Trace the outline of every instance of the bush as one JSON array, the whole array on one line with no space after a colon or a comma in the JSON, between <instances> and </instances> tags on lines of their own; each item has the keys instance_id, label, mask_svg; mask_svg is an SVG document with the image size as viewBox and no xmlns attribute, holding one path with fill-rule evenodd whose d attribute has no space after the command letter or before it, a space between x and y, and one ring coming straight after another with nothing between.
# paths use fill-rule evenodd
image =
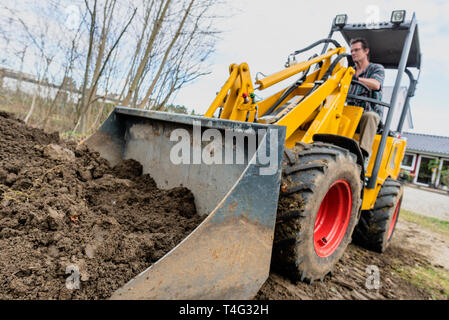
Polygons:
<instances>
[{"instance_id":1,"label":"bush","mask_svg":"<svg viewBox=\"0 0 449 320\"><path fill-rule=\"evenodd\" d=\"M399 180L403 181L412 182L413 178L413 177L410 173L409 171L402 169L401 170L399 176Z\"/></svg>"},{"instance_id":2,"label":"bush","mask_svg":"<svg viewBox=\"0 0 449 320\"><path fill-rule=\"evenodd\" d=\"M445 170L442 170L440 180L441 184L446 185L444 186L449 186L449 168Z\"/></svg>"}]
</instances>

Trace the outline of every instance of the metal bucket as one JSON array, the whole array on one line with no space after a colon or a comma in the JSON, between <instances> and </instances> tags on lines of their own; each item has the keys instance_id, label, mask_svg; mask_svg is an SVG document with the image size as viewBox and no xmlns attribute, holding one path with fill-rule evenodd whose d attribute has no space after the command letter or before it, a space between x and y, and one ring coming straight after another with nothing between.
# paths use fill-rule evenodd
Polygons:
<instances>
[{"instance_id":1,"label":"metal bucket","mask_svg":"<svg viewBox=\"0 0 449 320\"><path fill-rule=\"evenodd\" d=\"M194 195L197 212L201 215L207 215L204 221L180 243L163 257L114 293L111 299L248 299L254 297L269 275L270 263L282 167L281 163L285 141L285 127L225 120L135 109L116 107L97 132L88 138L85 143L92 149L97 151L113 165L125 159L135 159L142 164L144 173L149 173L156 182L159 188L166 189L178 186L188 187ZM189 137L188 144L190 152L175 152L180 145L182 137ZM213 140L216 144L212 147L205 136L222 135L223 139ZM206 156L215 156L215 160L223 159L210 164L204 162ZM180 153L186 161L179 164ZM238 143L243 136L244 143Z\"/></svg>"}]
</instances>

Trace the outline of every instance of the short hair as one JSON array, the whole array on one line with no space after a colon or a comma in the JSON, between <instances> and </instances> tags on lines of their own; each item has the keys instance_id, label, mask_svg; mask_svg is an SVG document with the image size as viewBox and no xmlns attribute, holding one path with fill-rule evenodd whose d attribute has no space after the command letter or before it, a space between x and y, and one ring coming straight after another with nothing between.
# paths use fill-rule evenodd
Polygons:
<instances>
[{"instance_id":1,"label":"short hair","mask_svg":"<svg viewBox=\"0 0 449 320\"><path fill-rule=\"evenodd\" d=\"M361 43L364 50L369 49L370 49L368 42L365 38L359 37L358 38L354 38L350 40L350 46L351 46L356 43ZM368 54L368 58L370 58L370 54Z\"/></svg>"},{"instance_id":2,"label":"short hair","mask_svg":"<svg viewBox=\"0 0 449 320\"><path fill-rule=\"evenodd\" d=\"M369 49L369 45L366 39L364 38L358 37L360 38L354 38L350 40L350 45L352 45L356 43L362 43L362 48L366 50L367 49Z\"/></svg>"}]
</instances>

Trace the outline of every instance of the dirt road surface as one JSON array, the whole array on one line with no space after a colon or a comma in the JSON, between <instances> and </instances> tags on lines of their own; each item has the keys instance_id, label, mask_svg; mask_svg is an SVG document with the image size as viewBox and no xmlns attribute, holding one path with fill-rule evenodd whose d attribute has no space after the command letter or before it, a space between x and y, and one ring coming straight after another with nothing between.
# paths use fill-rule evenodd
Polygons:
<instances>
[{"instance_id":1,"label":"dirt road surface","mask_svg":"<svg viewBox=\"0 0 449 320\"><path fill-rule=\"evenodd\" d=\"M401 220L400 220L395 231L395 236L393 239L393 243L397 246L411 251L418 252L427 258L428 261L434 266L439 267L443 267L447 270L449 270L449 238L423 228L417 224Z\"/></svg>"},{"instance_id":2,"label":"dirt road surface","mask_svg":"<svg viewBox=\"0 0 449 320\"><path fill-rule=\"evenodd\" d=\"M449 270L449 239L441 235L432 233L413 223L400 219L390 247L382 254L372 252L351 244L341 260L337 265L333 274L326 277L323 282L317 282L310 285L303 283L293 283L288 279L278 274L272 273L257 295L255 299L268 299L279 300L298 299L302 300L319 299L355 299L359 300L378 299L447 299L445 295L436 296L420 287L413 284L402 276L398 270L406 270L410 268L427 268L431 266L441 269ZM373 280L373 274L368 272L376 268L379 272L379 288L376 290L376 284Z\"/></svg>"}]
</instances>

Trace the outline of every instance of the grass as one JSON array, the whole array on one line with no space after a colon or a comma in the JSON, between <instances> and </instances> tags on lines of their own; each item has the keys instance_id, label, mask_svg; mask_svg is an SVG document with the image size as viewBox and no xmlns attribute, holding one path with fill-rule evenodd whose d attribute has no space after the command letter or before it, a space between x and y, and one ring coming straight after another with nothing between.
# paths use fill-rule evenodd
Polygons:
<instances>
[{"instance_id":1,"label":"grass","mask_svg":"<svg viewBox=\"0 0 449 320\"><path fill-rule=\"evenodd\" d=\"M426 291L432 295L433 299L449 299L449 271L445 269L433 267L432 265L417 265L413 266L401 266L393 267L396 272L404 279L416 286ZM422 215L405 209L401 209L400 218L419 225L431 231L445 236L449 236L449 221L445 221L435 218Z\"/></svg>"},{"instance_id":2,"label":"grass","mask_svg":"<svg viewBox=\"0 0 449 320\"><path fill-rule=\"evenodd\" d=\"M67 139L72 138L75 140L79 141L85 139L87 136L87 134L84 134L76 133L72 131L67 131L60 134L63 139Z\"/></svg>"},{"instance_id":3,"label":"grass","mask_svg":"<svg viewBox=\"0 0 449 320\"><path fill-rule=\"evenodd\" d=\"M395 270L400 276L414 285L426 291L432 295L433 299L449 299L449 272L444 269L437 269L430 266L418 266L414 267L398 267L394 268Z\"/></svg>"},{"instance_id":4,"label":"grass","mask_svg":"<svg viewBox=\"0 0 449 320\"><path fill-rule=\"evenodd\" d=\"M401 208L400 215L400 219L404 219L404 220L418 224L427 229L438 233L449 237L449 221L446 221L431 217L426 216L410 211Z\"/></svg>"},{"instance_id":5,"label":"grass","mask_svg":"<svg viewBox=\"0 0 449 320\"><path fill-rule=\"evenodd\" d=\"M56 107L52 108L53 102L51 98L38 97L36 100L35 108L28 122L29 125L34 126L52 132L56 131L61 132L66 132L73 129L78 119L76 115L74 102L68 101L65 104L61 101L57 101ZM32 95L22 92L18 95L10 90L0 95L0 111L4 111L16 114L20 119L24 119L29 111L32 99ZM113 105L109 103L104 104L98 101L91 105L87 120L86 128L94 131L107 117L113 109ZM69 133L64 135L75 139L79 138ZM46 114L50 114L49 118L45 120ZM98 119L96 116L101 112Z\"/></svg>"}]
</instances>

